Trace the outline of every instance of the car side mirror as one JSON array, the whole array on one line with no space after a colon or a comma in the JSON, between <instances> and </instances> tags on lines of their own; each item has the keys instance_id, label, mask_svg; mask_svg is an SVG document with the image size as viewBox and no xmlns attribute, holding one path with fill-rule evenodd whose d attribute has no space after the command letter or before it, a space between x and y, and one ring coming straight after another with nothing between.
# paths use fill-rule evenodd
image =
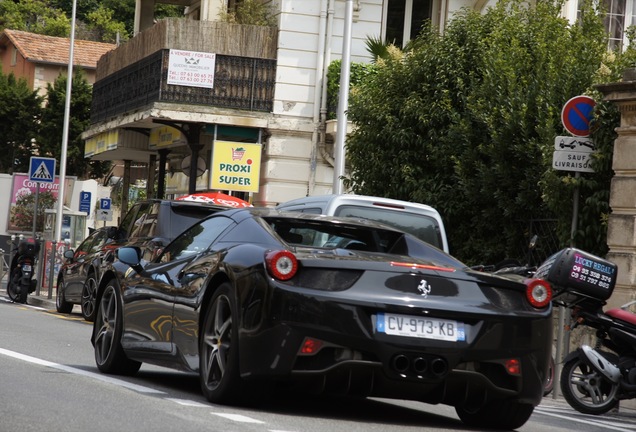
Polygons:
<instances>
[{"instance_id":1,"label":"car side mirror","mask_svg":"<svg viewBox=\"0 0 636 432\"><path fill-rule=\"evenodd\" d=\"M140 263L141 263L141 249L137 247L121 247L116 250L116 255L120 262L128 265L134 269L138 273L143 273L143 268Z\"/></svg>"},{"instance_id":2,"label":"car side mirror","mask_svg":"<svg viewBox=\"0 0 636 432\"><path fill-rule=\"evenodd\" d=\"M64 251L63 256L65 259L69 260L73 258L74 256L74 251L71 249L67 249L69 250Z\"/></svg>"}]
</instances>

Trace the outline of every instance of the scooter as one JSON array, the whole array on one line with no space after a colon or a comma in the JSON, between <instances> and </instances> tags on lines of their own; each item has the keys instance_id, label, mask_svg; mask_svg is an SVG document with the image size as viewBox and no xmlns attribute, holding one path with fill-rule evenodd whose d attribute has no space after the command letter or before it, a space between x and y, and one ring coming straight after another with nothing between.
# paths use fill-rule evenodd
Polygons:
<instances>
[{"instance_id":1,"label":"scooter","mask_svg":"<svg viewBox=\"0 0 636 432\"><path fill-rule=\"evenodd\" d=\"M566 248L551 257L535 271L535 277L549 281L555 290L552 302L572 310L573 323L571 329L581 326L586 326L595 330L597 342L594 347L583 345L565 357L561 371L560 385L563 396L570 406L582 413L596 415L603 414L615 408L620 400L636 398L636 315L627 309L636 302L631 302L619 308L604 310L607 300L612 294L617 278L617 266L609 261L574 248Z\"/></svg>"},{"instance_id":2,"label":"scooter","mask_svg":"<svg viewBox=\"0 0 636 432\"><path fill-rule=\"evenodd\" d=\"M10 271L7 286L7 292L9 297L13 302L22 303L26 303L28 294L32 293L36 290L37 282L34 278L34 270L39 250L39 241L34 239L21 239L18 243L10 265Z\"/></svg>"}]
</instances>

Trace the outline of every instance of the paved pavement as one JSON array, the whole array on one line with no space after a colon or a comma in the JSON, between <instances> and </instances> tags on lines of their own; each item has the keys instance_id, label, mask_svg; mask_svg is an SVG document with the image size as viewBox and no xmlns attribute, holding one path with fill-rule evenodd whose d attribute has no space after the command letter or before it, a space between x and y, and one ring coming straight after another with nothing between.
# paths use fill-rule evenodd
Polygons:
<instances>
[{"instance_id":1,"label":"paved pavement","mask_svg":"<svg viewBox=\"0 0 636 432\"><path fill-rule=\"evenodd\" d=\"M48 298L48 293L44 291L43 295L29 295L27 303L31 305L41 307L47 310L56 311L55 297L53 294L52 298ZM559 393L552 393L544 398L541 404L543 406L553 406L570 407L563 398L558 389ZM627 412L636 415L636 400L623 400L620 404L619 412Z\"/></svg>"},{"instance_id":2,"label":"paved pavement","mask_svg":"<svg viewBox=\"0 0 636 432\"><path fill-rule=\"evenodd\" d=\"M37 296L35 295L29 295L27 301L28 304L36 306L42 307L48 310L56 310L56 299L54 295L50 300L46 294L44 295Z\"/></svg>"}]
</instances>

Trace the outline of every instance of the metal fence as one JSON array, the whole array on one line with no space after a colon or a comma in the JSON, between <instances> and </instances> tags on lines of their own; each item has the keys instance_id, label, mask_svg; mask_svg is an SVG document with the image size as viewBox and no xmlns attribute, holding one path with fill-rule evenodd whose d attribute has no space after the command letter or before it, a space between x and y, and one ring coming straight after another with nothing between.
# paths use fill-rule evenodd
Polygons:
<instances>
[{"instance_id":1,"label":"metal fence","mask_svg":"<svg viewBox=\"0 0 636 432\"><path fill-rule=\"evenodd\" d=\"M557 219L532 219L530 220L521 222L521 229L527 233L527 240L518 246L518 252L516 258L520 263L538 266L553 254L559 251L562 247L558 238L557 231ZM530 241L535 234L538 237L534 248L529 247Z\"/></svg>"}]
</instances>

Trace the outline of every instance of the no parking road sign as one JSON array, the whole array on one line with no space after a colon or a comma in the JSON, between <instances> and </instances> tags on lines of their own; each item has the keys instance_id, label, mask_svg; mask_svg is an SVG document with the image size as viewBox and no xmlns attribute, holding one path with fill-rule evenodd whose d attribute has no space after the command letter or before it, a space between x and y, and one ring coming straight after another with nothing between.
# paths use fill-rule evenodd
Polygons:
<instances>
[{"instance_id":1,"label":"no parking road sign","mask_svg":"<svg viewBox=\"0 0 636 432\"><path fill-rule=\"evenodd\" d=\"M590 135L590 123L593 118L595 103L594 99L588 96L576 96L567 101L563 107L561 115L562 122L565 128L571 135L582 137L586 137Z\"/></svg>"}]
</instances>

